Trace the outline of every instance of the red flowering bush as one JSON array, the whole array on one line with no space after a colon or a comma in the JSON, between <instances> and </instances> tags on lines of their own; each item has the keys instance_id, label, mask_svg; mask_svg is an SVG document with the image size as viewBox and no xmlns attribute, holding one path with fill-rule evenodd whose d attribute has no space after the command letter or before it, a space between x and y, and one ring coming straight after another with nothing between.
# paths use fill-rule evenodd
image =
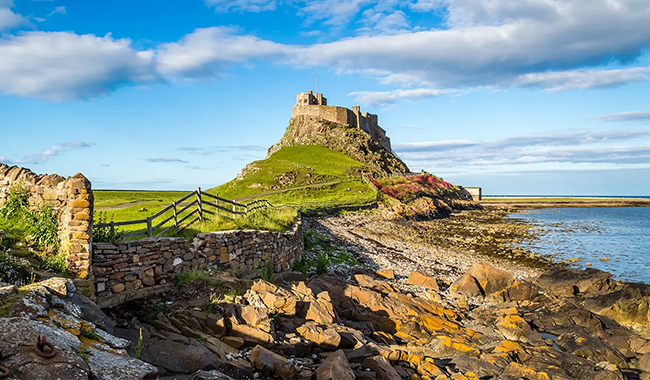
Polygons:
<instances>
[{"instance_id":1,"label":"red flowering bush","mask_svg":"<svg viewBox=\"0 0 650 380\"><path fill-rule=\"evenodd\" d=\"M399 177L391 177L371 179L371 182L382 192L405 203L410 202L420 197L428 197L433 198L450 197L455 198L460 197L460 190L455 186L430 174L425 173L419 175Z\"/></svg>"}]
</instances>

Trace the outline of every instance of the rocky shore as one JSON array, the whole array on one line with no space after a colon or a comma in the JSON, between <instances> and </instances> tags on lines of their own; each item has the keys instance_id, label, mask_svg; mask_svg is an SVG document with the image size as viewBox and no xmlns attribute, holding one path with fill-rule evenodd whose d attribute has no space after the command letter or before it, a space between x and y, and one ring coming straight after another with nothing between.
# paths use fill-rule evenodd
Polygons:
<instances>
[{"instance_id":1,"label":"rocky shore","mask_svg":"<svg viewBox=\"0 0 650 380\"><path fill-rule=\"evenodd\" d=\"M380 222L371 215L355 214L306 219L305 228L310 237L306 260L329 259L325 270L266 274L240 279L234 273L215 272L180 285L164 296L102 310L77 293L69 280L53 279L18 289L11 286L0 287L0 377L5 369L10 379L60 378L65 379L303 379L332 380L362 379L547 380L614 380L633 379L650 380L650 285L615 282L610 274L593 269L582 271L549 265L543 260L531 261L530 265L516 265L517 253L501 244L521 238L526 226L519 225L509 232L499 227L498 214L471 212L440 222ZM58 350L53 358L43 358L34 348L40 333ZM481 245L486 252L476 252Z\"/></svg>"}]
</instances>

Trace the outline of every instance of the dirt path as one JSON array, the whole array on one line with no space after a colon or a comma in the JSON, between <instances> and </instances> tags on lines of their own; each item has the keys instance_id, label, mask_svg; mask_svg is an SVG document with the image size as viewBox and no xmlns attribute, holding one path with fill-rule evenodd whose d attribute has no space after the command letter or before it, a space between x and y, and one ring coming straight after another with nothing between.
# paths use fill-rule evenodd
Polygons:
<instances>
[{"instance_id":1,"label":"dirt path","mask_svg":"<svg viewBox=\"0 0 650 380\"><path fill-rule=\"evenodd\" d=\"M262 197L263 196L275 194L294 190L298 190L307 188L311 188L325 186L339 183L342 181L338 180L337 181L333 181L322 183L316 184L297 187L287 189L283 189L260 193L247 196L236 198L233 200L239 202L245 200Z\"/></svg>"},{"instance_id":2,"label":"dirt path","mask_svg":"<svg viewBox=\"0 0 650 380\"><path fill-rule=\"evenodd\" d=\"M123 203L110 206L96 207L95 208L96 211L102 211L117 210L126 208L141 204L149 203L152 201L133 201L135 202Z\"/></svg>"}]
</instances>

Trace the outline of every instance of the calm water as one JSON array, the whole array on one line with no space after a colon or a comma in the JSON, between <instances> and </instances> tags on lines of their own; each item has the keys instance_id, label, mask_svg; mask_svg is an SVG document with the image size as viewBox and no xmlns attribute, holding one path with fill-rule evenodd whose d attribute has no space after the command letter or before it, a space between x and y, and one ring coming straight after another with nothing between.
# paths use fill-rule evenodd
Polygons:
<instances>
[{"instance_id":1,"label":"calm water","mask_svg":"<svg viewBox=\"0 0 650 380\"><path fill-rule=\"evenodd\" d=\"M540 234L538 239L521 244L526 248L545 255L553 255L559 262L565 259L578 258L583 260L571 265L581 268L586 268L586 263L591 263L593 267L613 273L617 279L628 281L650 283L650 207L635 207L631 208L562 208L525 211L521 214L510 215L509 218L521 219L525 222L536 225ZM611 259L603 262L601 258Z\"/></svg>"}]
</instances>

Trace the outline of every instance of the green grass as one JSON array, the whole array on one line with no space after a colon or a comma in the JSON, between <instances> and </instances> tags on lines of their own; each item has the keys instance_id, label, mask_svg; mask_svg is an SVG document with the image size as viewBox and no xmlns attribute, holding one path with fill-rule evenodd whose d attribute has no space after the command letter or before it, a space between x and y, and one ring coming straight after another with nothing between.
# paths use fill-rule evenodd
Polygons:
<instances>
[{"instance_id":1,"label":"green grass","mask_svg":"<svg viewBox=\"0 0 650 380\"><path fill-rule=\"evenodd\" d=\"M179 235L189 240L193 239L198 233L231 230L240 230L251 229L278 232L282 232L287 230L295 220L297 216L297 210L293 208L283 208L279 209L265 208L245 216L238 216L234 218L221 212L220 217L210 216L210 219L195 223L188 228L180 232Z\"/></svg>"},{"instance_id":2,"label":"green grass","mask_svg":"<svg viewBox=\"0 0 650 380\"><path fill-rule=\"evenodd\" d=\"M279 205L284 204L305 205L309 208L311 203L317 206L360 204L374 201L376 195L374 190L360 179L360 172L369 170L366 165L343 154L322 146L310 145L295 146L285 147L266 159L252 163L242 179L236 179L208 191L228 199L232 199L246 196L257 195ZM274 194L263 194L278 190L287 190ZM294 189L303 186L313 186L308 188ZM323 186L314 186L323 183L331 183Z\"/></svg>"},{"instance_id":3,"label":"green grass","mask_svg":"<svg viewBox=\"0 0 650 380\"><path fill-rule=\"evenodd\" d=\"M193 283L218 287L222 286L222 281L217 279L209 272L205 270L191 270L193 271L184 272L177 274L177 282L179 286L184 284Z\"/></svg>"},{"instance_id":4,"label":"green grass","mask_svg":"<svg viewBox=\"0 0 650 380\"><path fill-rule=\"evenodd\" d=\"M94 190L93 192L95 200L95 209L99 209L112 206L145 201L154 204L168 204L182 197L191 191L127 191L105 190Z\"/></svg>"},{"instance_id":5,"label":"green grass","mask_svg":"<svg viewBox=\"0 0 650 380\"><path fill-rule=\"evenodd\" d=\"M370 171L366 165L343 154L322 146L310 145L284 147L267 159L250 164L243 177L206 191L227 199L234 199L249 196L253 197L239 203L248 203L257 198L267 199L274 205L287 207L280 209L264 209L249 215L235 218L221 211L219 217L207 215L205 221L196 223L179 235L190 239L198 233L236 229L251 229L277 231L285 231L295 219L296 209L302 211L341 206L366 204L376 201L377 192L361 179L360 172ZM104 212L107 220L116 222L142 220L158 212L173 202L188 194L190 192L144 191L101 191L95 191L95 222L99 221L99 212ZM124 233L146 232L145 223L119 227ZM154 220L154 225L173 215L171 209ZM171 225L171 221L154 231L154 236ZM213 207L205 205L204 209L214 211ZM180 220L185 213L177 215ZM186 201L194 201L194 196Z\"/></svg>"},{"instance_id":6,"label":"green grass","mask_svg":"<svg viewBox=\"0 0 650 380\"><path fill-rule=\"evenodd\" d=\"M97 221L98 212L105 212L109 220L112 218L115 222L144 219L156 213L173 202L181 198L190 193L190 191L124 191L102 190L93 190L94 198L95 221ZM138 228L136 227L131 227L130 231ZM111 208L122 205L118 208ZM191 202L193 198L187 201ZM130 204L134 205L128 206Z\"/></svg>"}]
</instances>

